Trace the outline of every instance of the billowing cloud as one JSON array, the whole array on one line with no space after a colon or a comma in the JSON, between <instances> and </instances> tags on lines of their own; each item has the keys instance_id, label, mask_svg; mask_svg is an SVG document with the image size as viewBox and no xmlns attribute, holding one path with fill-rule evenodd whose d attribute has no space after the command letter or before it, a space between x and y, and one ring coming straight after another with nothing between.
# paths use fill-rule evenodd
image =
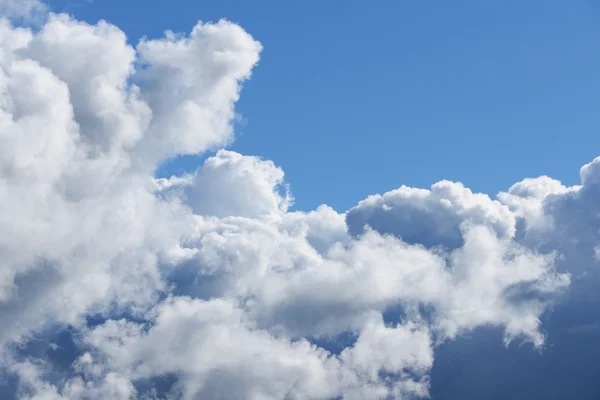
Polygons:
<instances>
[{"instance_id":1,"label":"billowing cloud","mask_svg":"<svg viewBox=\"0 0 600 400\"><path fill-rule=\"evenodd\" d=\"M543 324L546 315L595 301L588 296L597 281L599 163L596 159L581 170L582 185L569 188L550 178L525 179L494 199L452 182L438 182L428 190L404 187L368 198L344 214L324 205L309 212L291 211L292 197L282 170L271 161L220 149L233 141L234 105L259 58L262 45L232 22L198 23L188 35L167 32L163 39L144 39L134 48L120 29L104 21L92 26L65 15L49 14L41 29L16 28L4 18L0 23L0 355L5 397L29 399L131 398L324 399L406 399L428 396L437 348L487 326L501 331L506 344L517 339L543 349L549 335ZM168 158L217 150L197 171L157 180L153 172ZM593 317L570 324L575 330L598 323Z\"/></svg>"},{"instance_id":2,"label":"billowing cloud","mask_svg":"<svg viewBox=\"0 0 600 400\"><path fill-rule=\"evenodd\" d=\"M512 238L515 233L515 217L505 206L483 194L474 193L459 183L443 181L434 184L430 190L411 188L405 186L382 195L373 195L362 201L347 213L348 226L351 233L360 234L367 225L381 233L392 234L409 243L418 243L428 247L439 246L451 249L459 247L463 244L462 230L475 225L485 225L492 229L501 237Z\"/></svg>"},{"instance_id":3,"label":"billowing cloud","mask_svg":"<svg viewBox=\"0 0 600 400\"><path fill-rule=\"evenodd\" d=\"M235 152L220 150L214 157L210 157L193 175L168 179L161 179L157 181L164 193L173 193L183 199L185 203L191 207L194 213L198 215L222 217L235 216L254 218L276 217L285 213L292 201L290 193L286 189L283 183L284 173L270 161L264 161L255 157L243 156ZM237 196L244 191L249 196Z\"/></svg>"}]
</instances>

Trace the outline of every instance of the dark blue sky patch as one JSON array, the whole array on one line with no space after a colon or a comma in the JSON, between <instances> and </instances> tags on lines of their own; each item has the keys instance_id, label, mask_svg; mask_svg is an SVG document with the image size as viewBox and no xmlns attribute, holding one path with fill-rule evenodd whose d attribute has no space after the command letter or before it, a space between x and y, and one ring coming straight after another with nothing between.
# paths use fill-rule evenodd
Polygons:
<instances>
[{"instance_id":1,"label":"dark blue sky patch","mask_svg":"<svg viewBox=\"0 0 600 400\"><path fill-rule=\"evenodd\" d=\"M493 400L570 399L593 400L600 399L600 344L598 332L574 335L549 335L547 347L541 352L534 350L531 345L514 343L507 348L503 345L501 329L482 328L463 338L444 343L436 349L434 365L431 376L431 395L436 400L472 400L489 399Z\"/></svg>"},{"instance_id":2,"label":"dark blue sky patch","mask_svg":"<svg viewBox=\"0 0 600 400\"><path fill-rule=\"evenodd\" d=\"M358 334L351 332L346 332L330 337L308 338L311 343L328 351L333 354L338 355L345 349L349 347L352 347L358 338Z\"/></svg>"},{"instance_id":3,"label":"dark blue sky patch","mask_svg":"<svg viewBox=\"0 0 600 400\"><path fill-rule=\"evenodd\" d=\"M134 385L136 389L141 396L145 395L154 395L150 398L163 399L171 399L173 395L177 399L177 385L178 379L177 375L173 373L156 376L149 379L135 380Z\"/></svg>"}]
</instances>

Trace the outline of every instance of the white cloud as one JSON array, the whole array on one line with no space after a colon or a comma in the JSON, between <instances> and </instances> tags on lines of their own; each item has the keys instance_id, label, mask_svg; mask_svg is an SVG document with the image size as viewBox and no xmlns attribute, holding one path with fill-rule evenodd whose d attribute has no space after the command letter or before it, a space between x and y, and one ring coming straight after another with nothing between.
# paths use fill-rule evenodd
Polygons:
<instances>
[{"instance_id":1,"label":"white cloud","mask_svg":"<svg viewBox=\"0 0 600 400\"><path fill-rule=\"evenodd\" d=\"M155 180L152 173L167 158L221 148L233 140L234 107L242 85L258 61L261 45L233 22L199 23L188 36L168 33L164 39L145 40L133 48L118 28L104 21L91 26L65 15L50 15L39 33L0 22L0 343L3 368L20 377L16 397L36 399L152 398L167 390L184 398L273 399L316 398L408 398L427 395L436 345L483 326L502 328L507 342L519 337L541 347L545 341L541 317L572 282L570 262L589 267L598 249L598 159L581 169L581 187L567 188L549 178L525 179L494 200L450 181L439 182L427 190L403 187L380 196L371 196L344 214L324 205L310 212L289 212L291 201L282 170L270 161L221 149L190 175ZM15 344L28 344L33 337L63 333L68 325L74 340L74 359L60 375L55 358L44 359L15 350ZM316 345L342 339L339 351ZM163 377L172 378L171 385L158 385Z\"/></svg>"},{"instance_id":2,"label":"white cloud","mask_svg":"<svg viewBox=\"0 0 600 400\"><path fill-rule=\"evenodd\" d=\"M499 202L491 199L486 195L472 192L461 184L447 181L435 183L430 190L412 188L404 186L381 195L370 196L348 212L347 219L351 234L359 234L366 224L382 233L392 234L410 243L419 243L428 247L438 246L452 249L462 245L461 230L473 225L484 224L490 227L501 237L512 237L515 232L515 219L508 209Z\"/></svg>"},{"instance_id":3,"label":"white cloud","mask_svg":"<svg viewBox=\"0 0 600 400\"><path fill-rule=\"evenodd\" d=\"M46 5L41 0L0 0L0 17L17 18L24 18L29 19L33 17L37 14L45 13L47 9Z\"/></svg>"},{"instance_id":4,"label":"white cloud","mask_svg":"<svg viewBox=\"0 0 600 400\"><path fill-rule=\"evenodd\" d=\"M286 212L292 200L290 194L283 184L284 172L270 161L263 161L256 157L244 156L234 152L223 150L219 150L215 156L208 159L201 168L192 175L183 178L175 177L171 180L163 179L158 180L159 186L166 192L176 192L192 209L196 215L223 217L236 216L252 218L276 217ZM240 196L239 193L247 193L247 196Z\"/></svg>"},{"instance_id":5,"label":"white cloud","mask_svg":"<svg viewBox=\"0 0 600 400\"><path fill-rule=\"evenodd\" d=\"M138 79L143 81L142 97L153 110L153 119L145 134L144 140L137 146L135 154L143 165L152 165L169 157L181 154L194 154L228 144L234 139L231 122L234 117L234 104L239 96L240 82L249 78L253 67L257 62L262 46L238 26L223 19L215 24L198 23L187 38L168 32L164 40L143 40L137 47L139 61L143 67L137 71Z\"/></svg>"}]
</instances>

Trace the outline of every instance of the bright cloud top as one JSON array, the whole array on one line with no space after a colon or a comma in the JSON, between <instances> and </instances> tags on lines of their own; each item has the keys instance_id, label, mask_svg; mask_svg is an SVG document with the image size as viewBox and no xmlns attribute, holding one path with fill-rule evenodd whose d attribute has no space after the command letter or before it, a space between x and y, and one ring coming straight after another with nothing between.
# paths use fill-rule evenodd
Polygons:
<instances>
[{"instance_id":1,"label":"bright cloud top","mask_svg":"<svg viewBox=\"0 0 600 400\"><path fill-rule=\"evenodd\" d=\"M17 379L15 397L26 399L153 399L169 394L174 398L281 399L346 399L409 398L427 396L436 345L482 326L501 327L507 342L518 339L542 348L545 339L541 317L570 288L574 276L589 273L598 252L598 232L578 209L598 212L597 197L600 180L600 158L581 169L582 186L568 188L547 177L523 180L495 200L452 182L438 182L429 190L403 187L380 196L371 196L344 214L324 205L311 212L289 212L292 199L281 169L272 162L221 149L192 174L157 180L153 175L160 163L174 156L217 150L233 142L234 107L243 84L260 58L261 45L240 27L228 21L197 24L188 36L168 32L164 38L142 40L134 49L120 29L104 21L92 26L63 15L50 15L39 33L0 21L0 308L3 375ZM61 350L51 339L68 330L76 346L74 359L63 367L52 354ZM24 352L35 340L51 349L39 357ZM3 1L2 10L24 14L32 9L16 10L15 3ZM575 271L566 267L575 256L579 262ZM342 340L340 350L327 345Z\"/></svg>"}]
</instances>

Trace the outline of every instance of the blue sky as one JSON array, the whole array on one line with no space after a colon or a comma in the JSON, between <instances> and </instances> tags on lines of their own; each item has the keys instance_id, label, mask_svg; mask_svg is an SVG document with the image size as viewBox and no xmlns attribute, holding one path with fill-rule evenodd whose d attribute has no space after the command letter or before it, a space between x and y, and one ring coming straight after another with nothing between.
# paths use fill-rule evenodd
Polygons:
<instances>
[{"instance_id":1,"label":"blue sky","mask_svg":"<svg viewBox=\"0 0 600 400\"><path fill-rule=\"evenodd\" d=\"M443 178L462 182L472 189L493 195L527 176L549 175L568 184L578 184L578 168L595 157L600 144L600 95L600 52L596 51L600 36L600 6L591 0L538 0L422 2L414 1L356 1L332 2L250 1L124 0L50 0L52 10L68 12L91 23L103 18L122 28L134 44L140 36L160 37L166 29L187 33L198 20L214 21L224 17L239 24L265 46L251 80L246 82L237 109L246 122L237 125L237 140L233 150L270 159L283 168L299 209L311 209L324 202L338 209L347 209L370 193L381 193L404 184L424 188ZM167 164L159 173L166 175L196 168L202 158L188 157Z\"/></svg>"}]
</instances>

